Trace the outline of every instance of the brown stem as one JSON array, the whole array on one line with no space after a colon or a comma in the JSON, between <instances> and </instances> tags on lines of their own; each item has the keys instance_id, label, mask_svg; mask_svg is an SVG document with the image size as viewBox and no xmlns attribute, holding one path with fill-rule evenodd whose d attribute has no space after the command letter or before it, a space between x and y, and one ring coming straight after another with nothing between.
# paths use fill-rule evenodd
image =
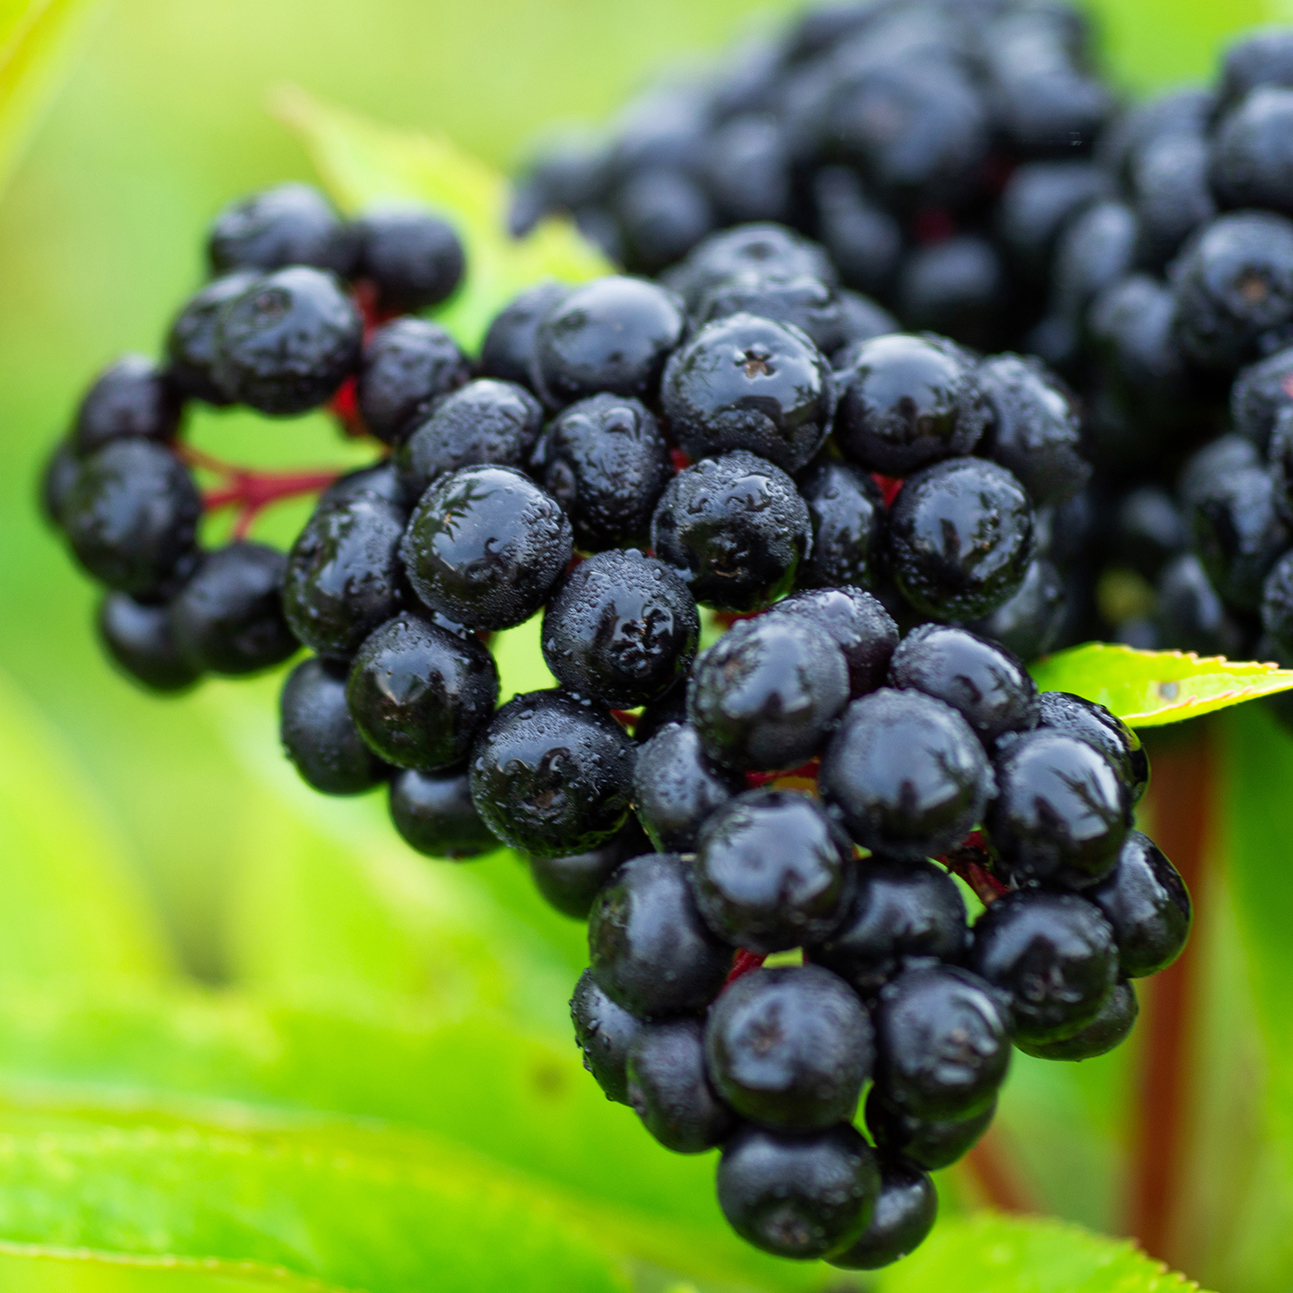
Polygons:
<instances>
[{"instance_id":1,"label":"brown stem","mask_svg":"<svg viewBox=\"0 0 1293 1293\"><path fill-rule=\"evenodd\" d=\"M1184 954L1170 967L1143 985L1141 1035L1132 1145L1129 1229L1149 1254L1171 1262L1172 1229L1180 1203L1186 1129L1192 1093L1190 1062L1193 1038L1195 986L1201 963L1196 931ZM1182 743L1153 750L1152 812L1155 841L1176 866L1190 889L1196 913L1204 908L1213 813L1212 789L1216 761L1211 729L1204 726Z\"/></svg>"},{"instance_id":2,"label":"brown stem","mask_svg":"<svg viewBox=\"0 0 1293 1293\"><path fill-rule=\"evenodd\" d=\"M964 1170L969 1176L975 1189L989 1206L1001 1212L1020 1214L1037 1211L1003 1149L1002 1136L999 1128L991 1127L962 1160Z\"/></svg>"}]
</instances>

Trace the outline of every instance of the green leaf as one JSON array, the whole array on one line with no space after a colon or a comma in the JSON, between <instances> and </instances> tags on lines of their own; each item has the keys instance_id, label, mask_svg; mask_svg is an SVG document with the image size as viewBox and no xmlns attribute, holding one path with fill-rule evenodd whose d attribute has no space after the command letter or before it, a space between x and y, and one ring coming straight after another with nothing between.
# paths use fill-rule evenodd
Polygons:
<instances>
[{"instance_id":1,"label":"green leaf","mask_svg":"<svg viewBox=\"0 0 1293 1293\"><path fill-rule=\"evenodd\" d=\"M522 240L507 234L508 181L502 174L459 150L445 137L395 130L341 109L324 105L294 87L281 90L275 98L276 111L307 147L324 182L340 206L351 213L381 201L416 200L432 206L456 226L467 254L467 274L462 288L435 317L467 349L475 353L493 316L518 292L548 277L576 284L614 271L610 263L565 220L548 219Z\"/></svg>"},{"instance_id":2,"label":"green leaf","mask_svg":"<svg viewBox=\"0 0 1293 1293\"><path fill-rule=\"evenodd\" d=\"M1231 661L1221 657L1203 657L1179 651L1144 652L1122 645L1094 642L1068 649L1037 662L1030 670L1041 689L1071 692L1098 702L1135 727L1149 727L1175 723L1293 688L1293 672L1268 663Z\"/></svg>"},{"instance_id":3,"label":"green leaf","mask_svg":"<svg viewBox=\"0 0 1293 1293\"><path fill-rule=\"evenodd\" d=\"M137 877L131 872L110 820L97 808L95 793L76 764L13 685L0 672L0 977L33 977L43 981L127 976L147 978L161 976L171 967L166 938Z\"/></svg>"},{"instance_id":4,"label":"green leaf","mask_svg":"<svg viewBox=\"0 0 1293 1293\"><path fill-rule=\"evenodd\" d=\"M14 169L43 112L57 92L81 52L90 29L90 21L101 7L100 0L5 0L0 5L0 192Z\"/></svg>"},{"instance_id":5,"label":"green leaf","mask_svg":"<svg viewBox=\"0 0 1293 1293\"><path fill-rule=\"evenodd\" d=\"M1110 1239L1067 1224L1050 1220L1009 1218L980 1213L970 1218L942 1224L912 1256L878 1274L875 1293L1189 1293L1199 1286L1146 1256L1130 1242Z\"/></svg>"}]
</instances>

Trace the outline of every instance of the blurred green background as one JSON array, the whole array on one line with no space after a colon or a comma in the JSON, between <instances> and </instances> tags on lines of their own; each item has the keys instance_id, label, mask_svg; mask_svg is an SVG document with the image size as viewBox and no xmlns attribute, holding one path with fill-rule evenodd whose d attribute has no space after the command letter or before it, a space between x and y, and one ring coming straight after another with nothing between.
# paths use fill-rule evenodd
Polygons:
<instances>
[{"instance_id":1,"label":"blurred green background","mask_svg":"<svg viewBox=\"0 0 1293 1293\"><path fill-rule=\"evenodd\" d=\"M300 843L285 825L274 731L276 678L248 685L213 683L177 702L149 699L118 678L102 660L90 627L95 595L35 515L38 468L92 372L125 349L156 351L175 305L199 280L203 226L229 197L285 177L311 177L306 157L265 109L272 88L286 81L395 125L441 129L459 145L505 167L535 134L558 120L605 117L637 86L681 54L712 51L793 5L754 7L736 0L362 0L115 0L95 20L80 58L0 202L0 667L28 712L22 729L52 743L58 754L24 790L53 820L73 795L161 913L185 969L208 982L273 975L279 902L284 901L282 856ZM1255 0L1099 0L1113 73L1130 92L1206 77L1225 34L1288 12ZM1038 1080L1024 1095L1014 1134L1039 1133L1019 1151L1033 1161L1049 1152L1042 1129L1086 1101L1100 1136L1087 1157L1052 1164L1046 1203L1097 1225L1114 1225L1119 1199L1090 1185L1118 1134L1113 1113L1099 1105L1126 1070L1094 1067L1088 1083ZM194 428L198 442L247 461L332 464L355 460L322 417L280 424L206 413ZM1219 892L1210 963L1215 970L1208 1045L1223 1041L1226 1074L1249 1063L1247 1016L1233 933ZM1220 1093L1204 1113L1221 1127L1195 1173L1223 1177L1248 1150L1228 1129L1254 1126L1226 1103L1257 1097L1218 1079ZM533 984L535 1011L559 1023L566 980ZM330 828L356 820L302 794L298 811ZM256 532L286 542L302 517L289 507ZM577 965L580 935L544 926ZM1199 1222L1210 1245L1231 1223L1229 1214ZM327 885L326 865L315 857L298 883ZM0 773L20 767L27 751L8 749ZM272 857L274 881L258 886L255 870ZM405 990L395 963L372 970ZM1241 1210L1247 1196L1237 1185L1230 1203Z\"/></svg>"}]
</instances>

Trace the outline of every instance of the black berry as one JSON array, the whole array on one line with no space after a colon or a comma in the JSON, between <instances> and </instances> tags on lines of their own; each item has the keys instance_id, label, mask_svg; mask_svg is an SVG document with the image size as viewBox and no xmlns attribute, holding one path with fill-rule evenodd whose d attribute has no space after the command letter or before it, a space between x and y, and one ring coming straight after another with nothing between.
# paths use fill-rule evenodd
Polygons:
<instances>
[{"instance_id":1,"label":"black berry","mask_svg":"<svg viewBox=\"0 0 1293 1293\"><path fill-rule=\"evenodd\" d=\"M830 1265L843 1269L874 1270L896 1262L919 1246L931 1231L937 1215L938 1196L932 1180L926 1172L900 1157L881 1156L879 1160L880 1187L869 1224L862 1234L845 1249L827 1256Z\"/></svg>"},{"instance_id":2,"label":"black berry","mask_svg":"<svg viewBox=\"0 0 1293 1293\"><path fill-rule=\"evenodd\" d=\"M329 202L315 188L299 183L286 183L228 204L215 219L208 234L208 257L213 272L218 275L241 269L270 271L289 266L307 266L347 273L354 253L347 231Z\"/></svg>"},{"instance_id":3,"label":"black berry","mask_svg":"<svg viewBox=\"0 0 1293 1293\"><path fill-rule=\"evenodd\" d=\"M695 728L684 722L671 722L656 730L637 750L634 777L634 810L653 844L661 851L694 852L701 825L744 785L740 778L711 762L705 754Z\"/></svg>"},{"instance_id":4,"label":"black berry","mask_svg":"<svg viewBox=\"0 0 1293 1293\"><path fill-rule=\"evenodd\" d=\"M166 342L170 379L185 396L219 406L228 405L230 398L217 382L215 372L217 357L217 324L220 311L229 302L242 295L260 276L255 270L243 270L224 275L207 284L188 299L173 320Z\"/></svg>"},{"instance_id":5,"label":"black berry","mask_svg":"<svg viewBox=\"0 0 1293 1293\"><path fill-rule=\"evenodd\" d=\"M124 592L108 592L100 604L96 622L101 642L113 660L130 678L152 690L165 693L181 691L196 683L201 671L180 652L172 630L168 605L164 603L140 602Z\"/></svg>"},{"instance_id":6,"label":"black berry","mask_svg":"<svg viewBox=\"0 0 1293 1293\"><path fill-rule=\"evenodd\" d=\"M390 781L389 809L392 820L402 838L415 850L431 857L455 859L472 857L497 849L498 842L481 820L472 801L467 773L461 767L439 772L426 772L416 769L396 770Z\"/></svg>"},{"instance_id":7,"label":"black berry","mask_svg":"<svg viewBox=\"0 0 1293 1293\"><path fill-rule=\"evenodd\" d=\"M1030 1043L1021 1039L1016 1042L1019 1049L1038 1058L1054 1061L1078 1061L1103 1055L1120 1045L1130 1035L1139 1013L1137 997L1131 984L1124 980L1116 984L1105 996L1092 1020L1076 1032L1059 1040L1042 1043Z\"/></svg>"},{"instance_id":8,"label":"black berry","mask_svg":"<svg viewBox=\"0 0 1293 1293\"><path fill-rule=\"evenodd\" d=\"M346 673L314 657L300 663L287 677L280 696L280 735L285 752L307 784L324 794L345 795L361 793L372 788L382 778L383 767L360 735L346 703Z\"/></svg>"},{"instance_id":9,"label":"black berry","mask_svg":"<svg viewBox=\"0 0 1293 1293\"><path fill-rule=\"evenodd\" d=\"M521 293L494 317L482 343L481 366L484 375L533 387L536 381L536 334L539 323L545 314L563 301L570 292L569 286L550 280L545 280Z\"/></svg>"},{"instance_id":10,"label":"black berry","mask_svg":"<svg viewBox=\"0 0 1293 1293\"><path fill-rule=\"evenodd\" d=\"M390 205L367 210L352 226L355 243L355 258L352 273L374 285L379 309L390 312L414 312L437 304L451 296L462 280L465 264L464 248L450 223L417 206Z\"/></svg>"},{"instance_id":11,"label":"black berry","mask_svg":"<svg viewBox=\"0 0 1293 1293\"><path fill-rule=\"evenodd\" d=\"M996 1111L995 1096L982 1111L962 1119L927 1119L914 1117L886 1100L878 1086L873 1086L865 1104L865 1117L867 1128L878 1147L890 1154L897 1154L929 1172L948 1167L963 1157L981 1137L991 1123Z\"/></svg>"},{"instance_id":12,"label":"black berry","mask_svg":"<svg viewBox=\"0 0 1293 1293\"><path fill-rule=\"evenodd\" d=\"M587 852L551 858L530 858L530 869L537 888L552 907L573 919L586 921L598 893L624 861L652 851L651 843L631 815L621 830L607 842Z\"/></svg>"},{"instance_id":13,"label":"black berry","mask_svg":"<svg viewBox=\"0 0 1293 1293\"><path fill-rule=\"evenodd\" d=\"M132 354L122 357L99 374L83 397L76 416L73 440L77 453L85 457L116 439L137 438L166 442L173 440L179 423L182 402L170 377L144 356Z\"/></svg>"},{"instance_id":14,"label":"black berry","mask_svg":"<svg viewBox=\"0 0 1293 1293\"><path fill-rule=\"evenodd\" d=\"M429 412L434 401L467 383L471 375L470 364L447 331L424 319L399 318L375 330L363 346L356 391L358 410L365 429L387 444L398 445L404 442L417 420Z\"/></svg>"},{"instance_id":15,"label":"black berry","mask_svg":"<svg viewBox=\"0 0 1293 1293\"><path fill-rule=\"evenodd\" d=\"M1140 801L1148 784L1150 769L1147 755L1135 731L1100 704L1069 693L1049 691L1040 694L1040 725L1081 739L1105 755L1119 771L1131 790L1133 801Z\"/></svg>"},{"instance_id":16,"label":"black berry","mask_svg":"<svg viewBox=\"0 0 1293 1293\"><path fill-rule=\"evenodd\" d=\"M1139 831L1129 832L1115 867L1107 878L1085 894L1098 907L1113 930L1117 944L1120 974L1132 978L1153 975L1170 965L1183 950L1189 934L1192 916L1191 898L1180 875L1154 842Z\"/></svg>"},{"instance_id":17,"label":"black berry","mask_svg":"<svg viewBox=\"0 0 1293 1293\"><path fill-rule=\"evenodd\" d=\"M703 1024L696 1018L680 1018L642 1025L629 1049L626 1067L628 1101L652 1135L665 1147L677 1153L699 1153L721 1144L736 1125L736 1119L713 1090L706 1073Z\"/></svg>"},{"instance_id":18,"label":"black berry","mask_svg":"<svg viewBox=\"0 0 1293 1293\"><path fill-rule=\"evenodd\" d=\"M798 488L810 515L812 534L811 556L800 565L797 581L801 587L836 588L847 584L860 588L875 588L885 568L887 543L886 515L881 492L869 474L854 465L824 457L806 469L798 480Z\"/></svg>"},{"instance_id":19,"label":"black berry","mask_svg":"<svg viewBox=\"0 0 1293 1293\"><path fill-rule=\"evenodd\" d=\"M600 987L590 970L585 970L578 981L570 1005L577 1043L582 1053L584 1066L593 1076L609 1100L628 1104L628 1095L626 1067L629 1050L643 1026L639 1020L612 1000Z\"/></svg>"}]
</instances>

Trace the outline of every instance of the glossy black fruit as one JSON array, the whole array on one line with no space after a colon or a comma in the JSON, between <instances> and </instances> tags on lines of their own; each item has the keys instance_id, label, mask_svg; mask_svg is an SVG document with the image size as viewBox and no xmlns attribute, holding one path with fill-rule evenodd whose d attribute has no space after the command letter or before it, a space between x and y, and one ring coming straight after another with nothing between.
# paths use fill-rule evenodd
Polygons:
<instances>
[{"instance_id":1,"label":"glossy black fruit","mask_svg":"<svg viewBox=\"0 0 1293 1293\"><path fill-rule=\"evenodd\" d=\"M456 859L473 857L497 849L498 842L481 820L472 802L468 777L464 769L455 768L439 772L426 772L415 769L396 770L390 782L389 809L392 820L402 838L414 849L431 857Z\"/></svg>"},{"instance_id":2,"label":"glossy black fruit","mask_svg":"<svg viewBox=\"0 0 1293 1293\"><path fill-rule=\"evenodd\" d=\"M662 851L694 853L701 825L744 786L742 778L712 763L704 753L696 728L685 722L669 722L651 734L637 750L634 777L633 804L637 817L656 848Z\"/></svg>"},{"instance_id":3,"label":"glossy black fruit","mask_svg":"<svg viewBox=\"0 0 1293 1293\"><path fill-rule=\"evenodd\" d=\"M689 308L694 308L707 290L744 272L753 271L789 276L806 275L831 283L837 282L837 274L823 248L782 225L755 222L713 234L699 243L667 278L668 285L683 297Z\"/></svg>"},{"instance_id":4,"label":"glossy black fruit","mask_svg":"<svg viewBox=\"0 0 1293 1293\"><path fill-rule=\"evenodd\" d=\"M900 272L896 300L897 309L909 328L942 334L962 344L980 349L992 349L1000 342L1003 311L1008 302L1007 269L994 245L987 238L973 234L958 234L941 241L914 249L906 258Z\"/></svg>"},{"instance_id":5,"label":"glossy black fruit","mask_svg":"<svg viewBox=\"0 0 1293 1293\"><path fill-rule=\"evenodd\" d=\"M996 1099L992 1099L983 1111L962 1119L921 1119L906 1113L885 1100L878 1086L873 1086L865 1104L866 1126L877 1146L891 1154L898 1154L928 1171L938 1170L952 1165L967 1153L989 1127L996 1112Z\"/></svg>"},{"instance_id":6,"label":"glossy black fruit","mask_svg":"<svg viewBox=\"0 0 1293 1293\"><path fill-rule=\"evenodd\" d=\"M1063 579L1053 563L1043 558L1035 558L1029 565L1018 591L987 617L970 625L976 632L998 643L1022 660L1033 660L1048 653L1059 641L1068 617L1067 597Z\"/></svg>"},{"instance_id":7,"label":"glossy black fruit","mask_svg":"<svg viewBox=\"0 0 1293 1293\"><path fill-rule=\"evenodd\" d=\"M289 266L312 266L344 274L349 270L354 248L335 209L319 191L302 183L286 183L232 202L217 215L208 233L208 258L214 275L244 269L270 271Z\"/></svg>"},{"instance_id":8,"label":"glossy black fruit","mask_svg":"<svg viewBox=\"0 0 1293 1293\"><path fill-rule=\"evenodd\" d=\"M1293 214L1293 153L1288 140L1293 127L1293 90L1280 86L1264 86L1254 89L1220 122L1211 152L1210 182L1219 201L1228 208L1260 208L1288 215Z\"/></svg>"},{"instance_id":9,"label":"glossy black fruit","mask_svg":"<svg viewBox=\"0 0 1293 1293\"><path fill-rule=\"evenodd\" d=\"M621 830L607 842L588 852L550 858L530 858L530 869L537 888L552 907L573 919L586 921L598 893L624 861L652 851L652 845L635 819L631 815Z\"/></svg>"},{"instance_id":10,"label":"glossy black fruit","mask_svg":"<svg viewBox=\"0 0 1293 1293\"><path fill-rule=\"evenodd\" d=\"M921 1244L933 1227L938 1211L938 1196L932 1180L926 1172L901 1157L883 1157L879 1158L880 1186L869 1225L845 1250L827 1255L828 1264L842 1269L859 1270L879 1269L901 1259Z\"/></svg>"},{"instance_id":11,"label":"glossy black fruit","mask_svg":"<svg viewBox=\"0 0 1293 1293\"><path fill-rule=\"evenodd\" d=\"M890 212L867 195L858 175L852 168L840 166L821 168L814 177L813 191L820 237L845 283L861 292L882 294L889 288L895 276L903 246L902 227Z\"/></svg>"},{"instance_id":12,"label":"glossy black fruit","mask_svg":"<svg viewBox=\"0 0 1293 1293\"><path fill-rule=\"evenodd\" d=\"M1116 984L1106 995L1093 1019L1078 1031L1059 1040L1043 1043L1030 1043L1020 1039L1015 1042L1019 1049L1038 1058L1055 1061L1078 1061L1103 1055L1116 1048L1130 1035L1139 1013L1137 997L1131 984L1124 980Z\"/></svg>"},{"instance_id":13,"label":"glossy black fruit","mask_svg":"<svg viewBox=\"0 0 1293 1293\"><path fill-rule=\"evenodd\" d=\"M85 394L77 411L73 435L76 452L83 457L118 439L137 437L167 443L175 437L181 411L181 401L171 377L144 355L130 354L119 359L99 373Z\"/></svg>"},{"instance_id":14,"label":"glossy black fruit","mask_svg":"<svg viewBox=\"0 0 1293 1293\"><path fill-rule=\"evenodd\" d=\"M1139 831L1130 831L1111 875L1084 895L1099 908L1113 930L1117 944L1120 974L1127 978L1153 975L1170 965L1183 950L1189 934L1192 917L1191 898L1179 873L1151 839Z\"/></svg>"},{"instance_id":15,"label":"glossy black fruit","mask_svg":"<svg viewBox=\"0 0 1293 1293\"><path fill-rule=\"evenodd\" d=\"M736 1127L736 1118L715 1092L706 1074L703 1024L696 1018L682 1018L644 1024L629 1049L626 1067L628 1101L655 1139L668 1149L680 1153L699 1153L721 1144Z\"/></svg>"},{"instance_id":16,"label":"glossy black fruit","mask_svg":"<svg viewBox=\"0 0 1293 1293\"><path fill-rule=\"evenodd\" d=\"M368 791L382 779L384 768L359 733L346 702L346 672L314 657L301 662L287 677L280 696L280 737L286 754L307 784L324 794L349 795Z\"/></svg>"},{"instance_id":17,"label":"glossy black fruit","mask_svg":"<svg viewBox=\"0 0 1293 1293\"><path fill-rule=\"evenodd\" d=\"M404 493L391 459L384 459L374 466L359 469L338 477L319 497L319 507L346 502L360 496L369 496L403 507L404 503Z\"/></svg>"},{"instance_id":18,"label":"glossy black fruit","mask_svg":"<svg viewBox=\"0 0 1293 1293\"><path fill-rule=\"evenodd\" d=\"M47 459L40 478L38 499L41 513L47 523L57 528L63 528L63 512L80 476L80 461L68 439L59 442Z\"/></svg>"},{"instance_id":19,"label":"glossy black fruit","mask_svg":"<svg viewBox=\"0 0 1293 1293\"><path fill-rule=\"evenodd\" d=\"M475 745L470 766L473 798L484 822L507 845L535 856L557 857L591 851L611 838L623 825L630 807L634 745L619 724L602 709L582 703L558 690L532 692L514 698L500 709Z\"/></svg>"},{"instance_id":20,"label":"glossy black fruit","mask_svg":"<svg viewBox=\"0 0 1293 1293\"><path fill-rule=\"evenodd\" d=\"M1261 611L1262 626L1266 638L1278 652L1293 656L1293 551L1281 557L1274 565L1264 581Z\"/></svg>"},{"instance_id":21,"label":"glossy black fruit","mask_svg":"<svg viewBox=\"0 0 1293 1293\"><path fill-rule=\"evenodd\" d=\"M399 318L376 329L363 345L356 392L358 410L365 429L385 443L396 446L403 443L418 420L427 414L435 401L467 383L471 375L470 363L446 330L424 319Z\"/></svg>"},{"instance_id":22,"label":"glossy black fruit","mask_svg":"<svg viewBox=\"0 0 1293 1293\"><path fill-rule=\"evenodd\" d=\"M101 600L96 620L100 640L114 662L133 680L152 690L165 693L181 691L193 685L200 676L200 670L182 655L173 635L168 606L164 603L148 603L139 601L125 593L112 591Z\"/></svg>"},{"instance_id":23,"label":"glossy black fruit","mask_svg":"<svg viewBox=\"0 0 1293 1293\"><path fill-rule=\"evenodd\" d=\"M226 274L205 285L185 302L173 321L167 337L166 347L171 381L183 395L218 406L227 405L231 400L216 380L217 345L216 334L219 313L225 305L243 294L260 277L256 270L242 270Z\"/></svg>"},{"instance_id":24,"label":"glossy black fruit","mask_svg":"<svg viewBox=\"0 0 1293 1293\"><path fill-rule=\"evenodd\" d=\"M809 511L812 539L811 556L800 564L797 582L801 587L832 588L849 585L861 588L875 588L886 566L887 544L886 513L880 489L869 474L852 464L824 457L806 469L798 479L798 489Z\"/></svg>"},{"instance_id":25,"label":"glossy black fruit","mask_svg":"<svg viewBox=\"0 0 1293 1293\"><path fill-rule=\"evenodd\" d=\"M704 293L692 313L695 324L701 327L742 313L794 326L807 336L822 354L829 355L848 341L843 303L837 289L820 279L804 275L792 277L749 271L711 287Z\"/></svg>"},{"instance_id":26,"label":"glossy black fruit","mask_svg":"<svg viewBox=\"0 0 1293 1293\"><path fill-rule=\"evenodd\" d=\"M843 653L849 676L850 695L854 698L876 689L885 679L891 658L899 640L898 628L878 598L855 586L821 588L794 594L777 603L770 613L779 616L790 616L809 628L834 640Z\"/></svg>"},{"instance_id":27,"label":"glossy black fruit","mask_svg":"<svg viewBox=\"0 0 1293 1293\"><path fill-rule=\"evenodd\" d=\"M481 351L481 368L485 376L534 386L536 371L536 334L539 323L545 314L559 304L570 292L569 286L550 280L545 280L521 293L495 316L484 338Z\"/></svg>"},{"instance_id":28,"label":"glossy black fruit","mask_svg":"<svg viewBox=\"0 0 1293 1293\"><path fill-rule=\"evenodd\" d=\"M465 468L436 479L413 512L400 551L412 588L427 606L472 629L500 629L521 623L539 608L570 561L573 549L570 523L558 503L515 468L479 465Z\"/></svg>"},{"instance_id":29,"label":"glossy black fruit","mask_svg":"<svg viewBox=\"0 0 1293 1293\"><path fill-rule=\"evenodd\" d=\"M1267 451L1277 420L1282 412L1293 405L1293 348L1285 348L1242 370L1235 378L1230 390L1230 412L1235 431L1254 445L1261 455ZM1246 462L1237 461L1238 465L1255 465L1256 457ZM1208 452L1212 445L1201 452Z\"/></svg>"},{"instance_id":30,"label":"glossy black fruit","mask_svg":"<svg viewBox=\"0 0 1293 1293\"><path fill-rule=\"evenodd\" d=\"M614 194L612 228L616 256L630 271L654 274L677 261L714 227L715 219L712 203L696 180L681 171L662 167L638 171L627 179Z\"/></svg>"},{"instance_id":31,"label":"glossy black fruit","mask_svg":"<svg viewBox=\"0 0 1293 1293\"><path fill-rule=\"evenodd\" d=\"M1190 518L1194 549L1219 596L1230 606L1249 613L1260 609L1264 580L1277 558L1293 544L1293 534L1284 518L1272 473L1257 466L1216 477L1191 499Z\"/></svg>"},{"instance_id":32,"label":"glossy black fruit","mask_svg":"<svg viewBox=\"0 0 1293 1293\"><path fill-rule=\"evenodd\" d=\"M1047 691L1040 694L1040 726L1065 733L1085 741L1106 756L1116 767L1131 790L1133 802L1138 802L1147 788L1150 772L1149 760L1139 737L1133 729L1100 704L1065 692Z\"/></svg>"},{"instance_id":33,"label":"glossy black fruit","mask_svg":"<svg viewBox=\"0 0 1293 1293\"><path fill-rule=\"evenodd\" d=\"M612 1000L599 986L591 970L585 970L578 981L570 1005L577 1043L582 1053L584 1066L593 1076L609 1100L628 1104L626 1064L629 1050L643 1026L639 1020Z\"/></svg>"},{"instance_id":34,"label":"glossy black fruit","mask_svg":"<svg viewBox=\"0 0 1293 1293\"><path fill-rule=\"evenodd\" d=\"M459 287L465 267L464 249L452 225L422 207L391 204L366 210L352 225L355 247L354 276L368 281L375 287L378 308L385 312L414 312L443 302Z\"/></svg>"}]
</instances>

